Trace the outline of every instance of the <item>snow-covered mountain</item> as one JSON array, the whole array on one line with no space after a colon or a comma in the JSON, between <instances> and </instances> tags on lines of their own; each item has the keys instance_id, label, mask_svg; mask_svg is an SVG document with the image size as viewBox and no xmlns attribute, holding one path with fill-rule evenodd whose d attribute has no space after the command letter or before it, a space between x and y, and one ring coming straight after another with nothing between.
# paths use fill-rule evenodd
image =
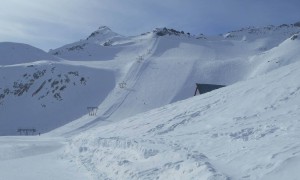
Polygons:
<instances>
[{"instance_id":1,"label":"snow-covered mountain","mask_svg":"<svg viewBox=\"0 0 300 180\"><path fill-rule=\"evenodd\" d=\"M114 55L122 49L123 48L107 48L107 46L111 46L114 42L126 38L114 32L109 28L105 26L100 26L99 29L89 35L85 40L81 40L77 42L69 44L66 45L57 49L51 50L49 53L52 55L58 56L64 59L75 61L73 60L80 60L84 61L89 60L108 60L114 57Z\"/></svg>"},{"instance_id":2,"label":"snow-covered mountain","mask_svg":"<svg viewBox=\"0 0 300 180\"><path fill-rule=\"evenodd\" d=\"M85 130L100 123L111 121L117 121L148 110L191 97L195 89L195 83L204 83L229 85L242 80L257 76L297 61L299 57L298 49L299 45L298 34L300 26L293 25L270 26L266 28L247 28L234 32L230 32L231 36L204 36L200 38L181 31L164 28L158 28L150 32L131 37L125 37L115 33L107 27L101 27L84 40L70 44L49 52L50 60L34 62L0 67L0 111L5 119L1 121L1 134L15 134L16 129L27 126L34 127L43 133L67 123L72 122L66 126L55 131L56 133L77 132L78 129ZM98 107L97 116L89 116L87 107ZM59 61L51 60L54 54ZM85 79L86 83L82 83L81 79ZM103 44L110 41L109 45ZM71 48L77 46L83 48ZM43 56L38 60L44 60ZM37 53L30 57L35 57ZM92 53L91 57L87 53Z\"/></svg>"},{"instance_id":3,"label":"snow-covered mountain","mask_svg":"<svg viewBox=\"0 0 300 180\"><path fill-rule=\"evenodd\" d=\"M39 138L23 139L19 137L1 138L0 154L0 179L16 179L19 173L11 173L14 166L29 161L41 172L49 174L49 179L67 177L57 168L55 177L37 164L43 162L53 164L57 167L67 166L73 172L77 172L75 166L80 167L81 174L72 178L83 179L83 174L89 174L91 179L202 179L296 179L299 165L299 99L299 84L297 80L299 69L300 27L299 23L288 25L246 28L216 36L194 35L173 29L161 28L137 36L127 37L118 34L106 27L101 27L85 39L53 50L41 57L36 52L30 53L29 58L12 63L8 59L4 59L0 66L0 135L15 135L18 128L36 128L38 132L45 133ZM193 97L196 83L220 84L229 86L203 95ZM26 172L22 175L30 179L42 178ZM7 57L12 57L16 51L4 51ZM27 45L23 45L20 49L22 53ZM42 160L36 163L39 156ZM88 172L81 172L84 168Z\"/></svg>"},{"instance_id":4,"label":"snow-covered mountain","mask_svg":"<svg viewBox=\"0 0 300 180\"><path fill-rule=\"evenodd\" d=\"M31 46L26 44L18 43L4 42L0 42L0 65L9 65L23 63L36 61L41 60L49 60L56 61L59 59L55 57L51 55L50 55L42 50Z\"/></svg>"}]
</instances>

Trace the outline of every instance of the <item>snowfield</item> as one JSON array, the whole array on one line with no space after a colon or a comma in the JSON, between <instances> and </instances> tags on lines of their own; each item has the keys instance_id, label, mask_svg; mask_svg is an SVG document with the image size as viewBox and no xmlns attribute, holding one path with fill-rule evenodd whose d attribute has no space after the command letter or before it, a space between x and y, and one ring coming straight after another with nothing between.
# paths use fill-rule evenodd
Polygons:
<instances>
[{"instance_id":1,"label":"snowfield","mask_svg":"<svg viewBox=\"0 0 300 180\"><path fill-rule=\"evenodd\" d=\"M298 170L300 166L300 144L299 140L300 120L300 82L298 82L300 62L286 67L281 68L266 75L211 92L200 96L169 105L114 123L93 129L74 137L65 150L66 157L76 160L84 165L93 174L95 179L211 179L297 179L299 175Z\"/></svg>"},{"instance_id":2,"label":"snowfield","mask_svg":"<svg viewBox=\"0 0 300 180\"><path fill-rule=\"evenodd\" d=\"M15 44L7 43L0 44L1 57L0 62L0 136L0 180L27 179L189 179L246 179L298 179L300 164L300 105L300 82L296 80L300 75L300 40L299 36L300 27L296 24L257 28L252 27L230 32L220 36L194 36L174 29L160 28L138 36L127 37L117 34L104 25L87 38L53 50L47 53L22 45L14 49ZM202 83L226 85L226 87L194 97L195 83ZM41 135L31 137L17 136L17 128L36 128ZM19 52L26 53L27 58ZM18 56L25 58L22 62ZM91 114L91 108L96 110Z\"/></svg>"}]
</instances>

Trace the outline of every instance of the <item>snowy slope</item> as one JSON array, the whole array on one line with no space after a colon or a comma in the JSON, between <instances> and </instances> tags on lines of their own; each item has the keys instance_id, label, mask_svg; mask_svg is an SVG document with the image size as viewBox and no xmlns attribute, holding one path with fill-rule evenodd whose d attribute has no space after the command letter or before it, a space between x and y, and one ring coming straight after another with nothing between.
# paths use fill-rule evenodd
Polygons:
<instances>
[{"instance_id":1,"label":"snowy slope","mask_svg":"<svg viewBox=\"0 0 300 180\"><path fill-rule=\"evenodd\" d=\"M300 75L300 63L298 62L274 71L265 75L202 95L159 108L142 114L137 115L119 122L99 127L76 136L65 150L65 156L71 159L75 159L94 175L94 179L219 179L297 179L300 162L300 145L299 141L300 119L300 84L297 80Z\"/></svg>"},{"instance_id":2,"label":"snowy slope","mask_svg":"<svg viewBox=\"0 0 300 180\"><path fill-rule=\"evenodd\" d=\"M17 43L5 42L0 42L0 65L8 65L29 62L41 60L54 60L56 61L60 58L57 58L39 49L26 44Z\"/></svg>"},{"instance_id":3,"label":"snowy slope","mask_svg":"<svg viewBox=\"0 0 300 180\"><path fill-rule=\"evenodd\" d=\"M53 62L41 61L40 62L0 67L0 112L1 116L0 127L0 135L15 135L18 128L34 128L41 133L47 132L85 115L89 112L87 107L97 107L104 100L107 95L115 86L114 72L106 70L88 68L65 65Z\"/></svg>"},{"instance_id":4,"label":"snowy slope","mask_svg":"<svg viewBox=\"0 0 300 180\"><path fill-rule=\"evenodd\" d=\"M257 76L299 60L299 54L298 49L300 46L298 39L294 39L289 35L299 31L299 27L291 25L285 33L284 29L273 32L272 28L268 33L265 33L265 39L271 39L279 36L280 38L273 41L267 46L275 48L262 51L257 49L261 44L256 41L244 41L210 37L199 39L192 36L175 32L171 30L157 29L152 32L139 36L127 38L126 42L131 41L131 43L127 44L113 59L105 61L81 62L68 62L69 64L86 66L103 67L110 69L115 69L118 73L116 80L116 87L100 105L97 117L85 117L77 120L53 132L55 134L63 134L67 132L78 133L78 128L82 131L99 124L118 121L136 114L174 102L185 99L193 95L195 88L195 83L205 83L229 85L239 81ZM125 40L115 41L116 44L108 47L109 48L123 44ZM275 60L279 58L282 59L280 63ZM259 39L261 34L255 39ZM124 88L119 87L124 84ZM163 36L157 34L164 34Z\"/></svg>"}]
</instances>

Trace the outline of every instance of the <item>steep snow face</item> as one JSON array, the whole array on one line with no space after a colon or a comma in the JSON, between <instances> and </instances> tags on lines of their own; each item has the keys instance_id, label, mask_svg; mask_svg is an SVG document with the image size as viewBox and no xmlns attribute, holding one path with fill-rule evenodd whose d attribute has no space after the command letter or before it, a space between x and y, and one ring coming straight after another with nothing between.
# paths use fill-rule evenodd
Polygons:
<instances>
[{"instance_id":1,"label":"steep snow face","mask_svg":"<svg viewBox=\"0 0 300 180\"><path fill-rule=\"evenodd\" d=\"M0 61L0 65L7 65L23 63L27 62L31 62L41 60L57 60L59 59L39 49L26 44L17 43L5 42L1 42L0 45L0 53L1 57Z\"/></svg>"},{"instance_id":2,"label":"steep snow face","mask_svg":"<svg viewBox=\"0 0 300 180\"><path fill-rule=\"evenodd\" d=\"M270 50L260 54L252 57L251 60L256 66L255 70L252 71L250 77L252 77L269 72L280 67L296 62L298 62L300 58L299 50L300 44L300 39L298 38L299 34L294 34L276 47L275 47Z\"/></svg>"},{"instance_id":3,"label":"steep snow face","mask_svg":"<svg viewBox=\"0 0 300 180\"><path fill-rule=\"evenodd\" d=\"M0 127L0 135L16 135L17 128L35 128L38 132L43 133L61 126L82 116L88 116L89 111L88 107L97 107L105 98L115 85L115 81L114 72L105 70L86 68L74 66L59 64L51 62L40 62L29 65L21 65L0 67L0 112L1 116Z\"/></svg>"},{"instance_id":4,"label":"steep snow face","mask_svg":"<svg viewBox=\"0 0 300 180\"><path fill-rule=\"evenodd\" d=\"M159 108L121 121L92 129L75 137L65 149L65 155L71 159L75 159L93 173L95 179L103 179L107 178L118 179L243 179L297 179L299 174L297 170L300 164L300 145L299 141L300 121L300 81L296 81L300 75L300 63L298 62L274 71L265 75L202 95Z\"/></svg>"}]
</instances>

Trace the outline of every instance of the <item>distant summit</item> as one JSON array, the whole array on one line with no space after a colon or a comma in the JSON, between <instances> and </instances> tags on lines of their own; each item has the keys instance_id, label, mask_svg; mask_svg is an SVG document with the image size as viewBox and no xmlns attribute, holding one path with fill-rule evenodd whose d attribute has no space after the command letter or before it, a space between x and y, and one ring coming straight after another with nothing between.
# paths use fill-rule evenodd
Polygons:
<instances>
[{"instance_id":1,"label":"distant summit","mask_svg":"<svg viewBox=\"0 0 300 180\"><path fill-rule=\"evenodd\" d=\"M105 26L100 26L97 30L90 34L92 35L88 36L86 40L91 40L91 41L95 40L97 41L101 41L108 38L119 37L120 37L122 36L117 33L113 32L109 27Z\"/></svg>"},{"instance_id":2,"label":"distant summit","mask_svg":"<svg viewBox=\"0 0 300 180\"><path fill-rule=\"evenodd\" d=\"M97 30L91 33L86 39L82 40L69 44L63 46L59 48L49 51L49 53L55 56L57 56L64 59L73 60L85 60L83 61L90 60L100 59L102 58L106 59L110 59L109 53L107 53L108 49L107 50L108 46L111 46L117 41L124 39L125 37L111 30L109 27L105 26L100 26Z\"/></svg>"}]
</instances>

